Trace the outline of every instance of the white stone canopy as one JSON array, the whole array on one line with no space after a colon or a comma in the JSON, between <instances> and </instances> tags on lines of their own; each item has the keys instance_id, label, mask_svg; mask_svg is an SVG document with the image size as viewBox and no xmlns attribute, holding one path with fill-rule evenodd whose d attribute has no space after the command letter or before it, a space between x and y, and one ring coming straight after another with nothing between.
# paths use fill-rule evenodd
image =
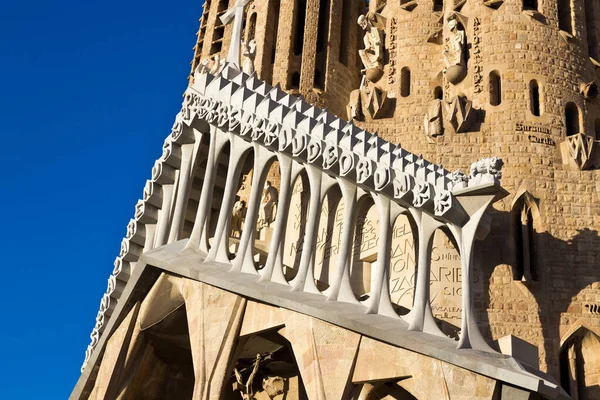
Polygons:
<instances>
[{"instance_id":1,"label":"white stone canopy","mask_svg":"<svg viewBox=\"0 0 600 400\"><path fill-rule=\"evenodd\" d=\"M173 251L186 251L188 262L195 263L206 275L207 282L221 287L228 283L241 294L267 301L277 298L282 307L300 308L307 313L314 312L314 299L307 307L302 296L290 300L285 293L316 295L340 313L347 306L394 328L389 339L380 338L479 372L556 398L561 391L557 386L523 370L513 358L507 361L489 347L479 331L473 309L472 255L475 238L486 231L486 211L492 203L507 195L498 182L500 160L483 160L473 165L470 176L450 172L383 139L285 92L241 71L235 65L227 64L218 75L196 74L194 83L186 90L182 108L164 145L162 156L157 160L130 222L98 313L82 369L83 373L102 338L107 335L107 325L132 274L140 263L160 266L161 256ZM230 260L227 243L236 189L246 154L254 150L254 171L246 222L247 226L256 226L259 205L269 162L275 159L279 162L281 174L279 203L266 264L258 271L251 256L255 230L242 230L236 258ZM462 325L459 343L445 336L435 323L430 304L430 247L434 231L440 227L451 233L461 255L462 277ZM402 213L410 215L418 231L418 271L413 307L408 315L400 317L394 310L390 299L386 267L389 263L391 232L394 219ZM361 196L372 196L380 220L378 257L371 274L371 296L365 301L356 300L349 282L349 262L357 201ZM339 184L345 204L339 255L330 287L321 293L311 278L314 265L314 247L319 210L328 189ZM298 273L289 283L282 270L282 252L293 182L302 171L306 172L311 190L309 212ZM203 135L208 135L209 147L197 214L190 238L181 241L187 203ZM210 246L208 239L208 219L220 154L227 143L230 147L226 182L214 237ZM377 336L381 335L376 327L369 331L369 324L359 322L346 328ZM337 317L332 322L344 326L349 320ZM429 344L438 348L437 352L427 348ZM334 318L324 314L316 317L327 319Z\"/></svg>"}]
</instances>

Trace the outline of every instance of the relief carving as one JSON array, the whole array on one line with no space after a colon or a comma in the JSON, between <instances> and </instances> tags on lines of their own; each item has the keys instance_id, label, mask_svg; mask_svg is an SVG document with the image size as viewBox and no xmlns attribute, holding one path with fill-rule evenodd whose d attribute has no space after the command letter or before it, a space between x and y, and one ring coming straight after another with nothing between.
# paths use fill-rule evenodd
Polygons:
<instances>
[{"instance_id":1,"label":"relief carving","mask_svg":"<svg viewBox=\"0 0 600 400\"><path fill-rule=\"evenodd\" d=\"M455 13L447 19L447 26L449 31L449 35L446 39L443 51L443 58L445 67L443 72L449 82L455 85L460 82L465 78L467 72L465 55L466 45L466 34L462 26L460 26Z\"/></svg>"}]
</instances>

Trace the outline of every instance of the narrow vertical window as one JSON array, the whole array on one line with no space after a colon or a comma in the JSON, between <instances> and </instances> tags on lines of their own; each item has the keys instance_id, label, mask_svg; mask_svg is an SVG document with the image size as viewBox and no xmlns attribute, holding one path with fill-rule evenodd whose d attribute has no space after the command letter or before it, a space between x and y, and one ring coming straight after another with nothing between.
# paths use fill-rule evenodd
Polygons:
<instances>
[{"instance_id":1,"label":"narrow vertical window","mask_svg":"<svg viewBox=\"0 0 600 400\"><path fill-rule=\"evenodd\" d=\"M594 123L594 139L596 140L600 140L600 119L596 119Z\"/></svg>"},{"instance_id":2,"label":"narrow vertical window","mask_svg":"<svg viewBox=\"0 0 600 400\"><path fill-rule=\"evenodd\" d=\"M255 11L254 13L252 13L249 20L249 24L247 28L246 36L246 40L250 41L251 40L255 39L257 15Z\"/></svg>"},{"instance_id":3,"label":"narrow vertical window","mask_svg":"<svg viewBox=\"0 0 600 400\"><path fill-rule=\"evenodd\" d=\"M586 29L587 33L587 38L588 56L598 61L598 38L596 26L595 9L594 3L598 0L585 0Z\"/></svg>"},{"instance_id":4,"label":"narrow vertical window","mask_svg":"<svg viewBox=\"0 0 600 400\"><path fill-rule=\"evenodd\" d=\"M573 33L572 26L572 21L571 0L558 0L558 9L559 29L571 34Z\"/></svg>"},{"instance_id":5,"label":"narrow vertical window","mask_svg":"<svg viewBox=\"0 0 600 400\"><path fill-rule=\"evenodd\" d=\"M530 109L531 113L535 116L541 116L540 101L540 89L538 84L536 80L531 80L529 85L530 89Z\"/></svg>"},{"instance_id":6,"label":"narrow vertical window","mask_svg":"<svg viewBox=\"0 0 600 400\"><path fill-rule=\"evenodd\" d=\"M349 3L348 5L349 0L343 0L342 8L341 23L340 39L339 58L339 62L348 67L348 51L349 29L351 25L351 21L349 21L349 16L350 8Z\"/></svg>"},{"instance_id":7,"label":"narrow vertical window","mask_svg":"<svg viewBox=\"0 0 600 400\"><path fill-rule=\"evenodd\" d=\"M295 20L294 31L294 38L293 55L301 55L302 53L304 41L304 36L306 13L306 8L307 4L306 0L297 0L296 16Z\"/></svg>"},{"instance_id":8,"label":"narrow vertical window","mask_svg":"<svg viewBox=\"0 0 600 400\"><path fill-rule=\"evenodd\" d=\"M409 68L404 66L401 70L401 88L400 92L402 97L408 97L410 94L411 90L410 85L411 87L411 72Z\"/></svg>"},{"instance_id":9,"label":"narrow vertical window","mask_svg":"<svg viewBox=\"0 0 600 400\"><path fill-rule=\"evenodd\" d=\"M443 91L441 87L440 86L436 86L434 90L434 99L437 99L442 100L443 98Z\"/></svg>"},{"instance_id":10,"label":"narrow vertical window","mask_svg":"<svg viewBox=\"0 0 600 400\"><path fill-rule=\"evenodd\" d=\"M500 75L498 71L492 71L489 75L489 84L490 104L493 106L497 106L501 104L502 98L502 94L501 79Z\"/></svg>"},{"instance_id":11,"label":"narrow vertical window","mask_svg":"<svg viewBox=\"0 0 600 400\"><path fill-rule=\"evenodd\" d=\"M439 12L443 11L444 5L444 1L442 0L434 0L433 9L434 12Z\"/></svg>"},{"instance_id":12,"label":"narrow vertical window","mask_svg":"<svg viewBox=\"0 0 600 400\"><path fill-rule=\"evenodd\" d=\"M515 263L513 273L513 279L530 282L537 281L536 248L535 244L536 242L533 213L534 207L537 210L533 197L529 192L525 192L514 204L511 216L513 223L512 233L515 246Z\"/></svg>"},{"instance_id":13,"label":"narrow vertical window","mask_svg":"<svg viewBox=\"0 0 600 400\"><path fill-rule=\"evenodd\" d=\"M573 102L568 102L565 108L565 117L566 135L571 136L576 134L580 132L579 123L579 109Z\"/></svg>"},{"instance_id":14,"label":"narrow vertical window","mask_svg":"<svg viewBox=\"0 0 600 400\"><path fill-rule=\"evenodd\" d=\"M537 11L538 9L538 4L537 0L523 0L523 10L532 10Z\"/></svg>"},{"instance_id":15,"label":"narrow vertical window","mask_svg":"<svg viewBox=\"0 0 600 400\"><path fill-rule=\"evenodd\" d=\"M300 73L296 71L291 75L291 79L290 88L293 89L299 89L300 85Z\"/></svg>"},{"instance_id":16,"label":"narrow vertical window","mask_svg":"<svg viewBox=\"0 0 600 400\"><path fill-rule=\"evenodd\" d=\"M325 90L326 66L329 34L330 0L321 0L319 6L318 28L317 37L316 58L314 78L314 82L313 87Z\"/></svg>"},{"instance_id":17,"label":"narrow vertical window","mask_svg":"<svg viewBox=\"0 0 600 400\"><path fill-rule=\"evenodd\" d=\"M270 0L269 5L267 9L266 26L271 28L265 31L264 48L262 57L261 74L262 79L269 83L273 84L276 52L278 36L278 29L280 13L280 4L281 0Z\"/></svg>"}]
</instances>

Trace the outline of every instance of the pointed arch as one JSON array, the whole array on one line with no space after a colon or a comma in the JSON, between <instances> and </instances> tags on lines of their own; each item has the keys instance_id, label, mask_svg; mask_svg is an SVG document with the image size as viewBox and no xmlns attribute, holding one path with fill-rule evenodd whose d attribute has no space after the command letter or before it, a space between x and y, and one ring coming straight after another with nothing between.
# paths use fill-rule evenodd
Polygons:
<instances>
[{"instance_id":1,"label":"pointed arch","mask_svg":"<svg viewBox=\"0 0 600 400\"><path fill-rule=\"evenodd\" d=\"M562 342L559 355L560 371L560 383L564 390L574 399L591 399L600 397L600 387L596 383L598 371L600 368L600 336L583 324L571 330L569 334Z\"/></svg>"},{"instance_id":2,"label":"pointed arch","mask_svg":"<svg viewBox=\"0 0 600 400\"><path fill-rule=\"evenodd\" d=\"M525 190L517 195L513 201L511 212L511 235L514 247L514 252L515 258L513 262L513 279L528 282L534 282L538 280L539 273L538 269L537 240L536 233L540 231L539 227L540 215L537 199L535 199L531 193Z\"/></svg>"}]
</instances>

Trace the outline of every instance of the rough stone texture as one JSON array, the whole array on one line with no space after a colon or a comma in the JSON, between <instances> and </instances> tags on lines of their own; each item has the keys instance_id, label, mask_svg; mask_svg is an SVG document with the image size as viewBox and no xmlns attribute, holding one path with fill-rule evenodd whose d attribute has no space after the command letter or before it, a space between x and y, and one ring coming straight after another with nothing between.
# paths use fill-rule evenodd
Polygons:
<instances>
[{"instance_id":1,"label":"rough stone texture","mask_svg":"<svg viewBox=\"0 0 600 400\"><path fill-rule=\"evenodd\" d=\"M453 2L446 0L444 12L434 12L431 1L419 1L412 10L402 9L399 2L371 2L371 6L397 25L396 78L388 87L390 92L399 92L401 83L399 69L409 67L411 71L411 91L408 97L397 96L393 114L386 118L360 123L366 128L450 169L466 169L472 160L485 155L498 155L505 161L503 184L514 195L497 204L491 234L476 247L478 265L481 288L475 302L483 332L490 341L511 334L539 347L539 367L558 379L560 346L574 326L581 323L594 330L600 329L600 274L596 267L600 261L600 188L597 171L580 171L569 163L565 164L558 145L566 140L565 109L567 102L574 102L580 110L579 130L586 135L595 137L594 123L600 116L600 106L597 100L585 100L579 91L580 84L596 80L595 67L589 57L598 58L598 46L588 45L599 32L600 8L595 3L592 12L584 0L570 0L574 39L568 39L558 28L558 1L538 1L539 16L523 11L522 0L505 0L500 7L494 8L469 0L459 9L470 48L467 77L457 87L444 85L442 45L434 42L437 31L444 42L443 19L450 13ZM312 64L302 64L302 79L299 89L290 89L290 76L299 70L300 61L292 53L295 31L294 16L298 11L295 1L282 0L272 81L344 117L350 90L358 88L359 66L355 56L362 39L355 24L359 11L353 7L343 22L350 25L348 40L348 68L339 62L342 0L332 0L328 72L324 90L317 95L310 82ZM483 123L466 133L456 134L447 131L428 144L423 131L423 119L436 87L441 87L446 97L460 91L472 101L474 108L485 110ZM539 214L533 218L537 281L524 283L515 278L515 234L511 228L511 211L520 190L527 190L538 202ZM489 76L492 71L499 71L502 85L501 104L494 106L490 104ZM258 54L265 45L258 32L266 32L265 15L272 2L255 0L253 6L260 10L257 27ZM531 112L529 83L534 78L540 86L540 117ZM306 24L306 48L312 48L316 36L314 24ZM307 0L308 11L317 16L318 0ZM209 17L206 39L212 28ZM258 66L259 75L265 67ZM476 59L475 50L482 56Z\"/></svg>"}]
</instances>

